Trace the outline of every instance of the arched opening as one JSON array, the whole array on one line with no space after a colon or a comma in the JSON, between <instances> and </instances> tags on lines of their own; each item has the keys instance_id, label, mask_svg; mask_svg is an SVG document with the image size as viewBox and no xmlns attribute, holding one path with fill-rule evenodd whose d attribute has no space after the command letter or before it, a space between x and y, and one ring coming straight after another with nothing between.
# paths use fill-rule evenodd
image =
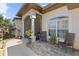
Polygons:
<instances>
[{"instance_id":1,"label":"arched opening","mask_svg":"<svg viewBox=\"0 0 79 59\"><path fill-rule=\"evenodd\" d=\"M27 30L31 29L31 21L30 16L26 16L26 18L24 20L24 36L26 39L26 32Z\"/></svg>"}]
</instances>

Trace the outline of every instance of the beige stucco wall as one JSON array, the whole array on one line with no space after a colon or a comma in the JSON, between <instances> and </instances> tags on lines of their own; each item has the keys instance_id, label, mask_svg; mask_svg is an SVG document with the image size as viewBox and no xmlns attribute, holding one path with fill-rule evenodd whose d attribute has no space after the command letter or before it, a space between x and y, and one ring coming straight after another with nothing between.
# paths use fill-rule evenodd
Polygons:
<instances>
[{"instance_id":1,"label":"beige stucco wall","mask_svg":"<svg viewBox=\"0 0 79 59\"><path fill-rule=\"evenodd\" d=\"M76 34L74 46L76 49L79 49L79 8L77 8L69 11L70 13L70 19L68 20L72 20L71 21L70 25L71 23L70 29L73 29L69 32L72 32Z\"/></svg>"},{"instance_id":2,"label":"beige stucco wall","mask_svg":"<svg viewBox=\"0 0 79 59\"><path fill-rule=\"evenodd\" d=\"M69 14L68 14L69 13L68 10L66 6L64 6L57 9L51 11L47 13L42 15L42 31L47 31L47 36L48 36L48 24L47 24L48 20L50 20L51 18L59 17L59 16L68 16ZM47 38L49 38L47 37ZM49 39L48 40L49 40Z\"/></svg>"},{"instance_id":3,"label":"beige stucco wall","mask_svg":"<svg viewBox=\"0 0 79 59\"><path fill-rule=\"evenodd\" d=\"M49 19L60 16L68 16L69 18L68 17L69 22L68 26L69 24L69 32L74 33L76 34L74 43L74 47L75 49L79 49L79 8L74 9L72 10L68 10L66 6L63 7L59 8L54 10L42 15L42 31L47 31L47 35L48 35L48 24L47 23ZM49 37L47 37L47 38L48 38Z\"/></svg>"},{"instance_id":4,"label":"beige stucco wall","mask_svg":"<svg viewBox=\"0 0 79 59\"><path fill-rule=\"evenodd\" d=\"M79 38L79 25L78 27L79 23L79 8L71 10L68 10L66 6L62 6L64 7L59 7L61 8L56 9L44 14L41 14L42 15L42 31L47 31L47 39L48 37L48 24L47 23L49 19L61 16L68 16L69 18L68 17L69 23L69 32L74 33L76 33L76 36L74 46L75 49L79 49L79 42L78 44ZM32 15L34 13L39 13L40 14L40 13L32 9L32 10L29 11L29 12L24 15L23 14L22 20L28 15ZM23 25L22 26L22 30L23 32L22 33L24 32ZM24 34L22 34L22 35L23 35Z\"/></svg>"},{"instance_id":5,"label":"beige stucco wall","mask_svg":"<svg viewBox=\"0 0 79 59\"><path fill-rule=\"evenodd\" d=\"M19 30L21 31L19 33L16 29L15 34L16 36L21 35L22 35L22 20L15 19L14 21L15 25L15 27Z\"/></svg>"}]
</instances>

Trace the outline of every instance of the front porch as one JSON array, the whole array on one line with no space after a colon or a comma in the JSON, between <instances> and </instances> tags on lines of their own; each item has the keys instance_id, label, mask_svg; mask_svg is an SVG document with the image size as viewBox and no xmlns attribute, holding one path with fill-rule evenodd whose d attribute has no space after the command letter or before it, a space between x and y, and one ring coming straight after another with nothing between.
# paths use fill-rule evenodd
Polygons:
<instances>
[{"instance_id":1,"label":"front porch","mask_svg":"<svg viewBox=\"0 0 79 59\"><path fill-rule=\"evenodd\" d=\"M72 49L71 48L67 48L67 52L65 51L66 49L61 47L59 47L56 45L52 45L47 42L41 42L43 41L39 42L41 41L36 41L33 43L25 45L28 47L33 51L39 56L79 56L79 51L78 50L72 51Z\"/></svg>"},{"instance_id":2,"label":"front porch","mask_svg":"<svg viewBox=\"0 0 79 59\"><path fill-rule=\"evenodd\" d=\"M58 46L49 44L48 42L36 41L30 44L28 44L28 40L24 39L11 39L7 41L5 47L5 55L8 56L6 55L11 56L79 56L79 51L76 51L76 49L73 53L72 50L68 48L66 53L65 50L67 49L59 47Z\"/></svg>"},{"instance_id":3,"label":"front porch","mask_svg":"<svg viewBox=\"0 0 79 59\"><path fill-rule=\"evenodd\" d=\"M22 36L23 38L27 38L27 36L26 31L31 30L32 32L30 38L31 36L32 42L35 42L36 40L45 40L43 41L47 40L47 32L46 31L42 31L42 15L38 13L33 10L30 10L29 12L24 15L22 19L23 23ZM39 37L41 38L37 39L37 37L40 33L41 36L45 36L43 37Z\"/></svg>"}]
</instances>

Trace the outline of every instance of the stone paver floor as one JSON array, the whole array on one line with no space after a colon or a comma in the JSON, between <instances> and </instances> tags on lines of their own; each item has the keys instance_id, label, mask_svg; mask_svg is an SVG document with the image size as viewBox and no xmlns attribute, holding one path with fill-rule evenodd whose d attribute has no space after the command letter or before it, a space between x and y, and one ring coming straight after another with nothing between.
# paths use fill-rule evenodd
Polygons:
<instances>
[{"instance_id":1,"label":"stone paver floor","mask_svg":"<svg viewBox=\"0 0 79 59\"><path fill-rule=\"evenodd\" d=\"M72 52L71 48L70 50L69 48L67 51L66 53L64 48L60 48L54 45L52 45L46 42L41 42L37 41L33 43L29 44L26 44L29 42L25 39L21 40L17 39L13 39L9 40L6 44L6 51L8 56L79 56L79 51Z\"/></svg>"},{"instance_id":2,"label":"stone paver floor","mask_svg":"<svg viewBox=\"0 0 79 59\"><path fill-rule=\"evenodd\" d=\"M23 40L17 39L12 39L7 41L5 49L7 51L5 51L7 56L36 56L36 54L29 48L25 46L25 42Z\"/></svg>"},{"instance_id":3,"label":"stone paver floor","mask_svg":"<svg viewBox=\"0 0 79 59\"><path fill-rule=\"evenodd\" d=\"M79 51L74 51L74 53L71 49L67 49L67 53L66 50L64 48L60 48L56 46L54 46L46 42L41 42L37 41L31 44L26 44L29 48L33 50L37 55L42 56L79 56Z\"/></svg>"}]
</instances>

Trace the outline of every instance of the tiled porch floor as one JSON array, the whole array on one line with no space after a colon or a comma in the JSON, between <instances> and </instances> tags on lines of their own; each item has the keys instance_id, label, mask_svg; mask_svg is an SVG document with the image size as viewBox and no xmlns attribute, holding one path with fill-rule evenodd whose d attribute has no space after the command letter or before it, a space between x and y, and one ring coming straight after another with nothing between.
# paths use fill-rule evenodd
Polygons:
<instances>
[{"instance_id":1,"label":"tiled porch floor","mask_svg":"<svg viewBox=\"0 0 79 59\"><path fill-rule=\"evenodd\" d=\"M66 53L65 48L59 48L56 46L50 44L46 42L41 42L37 41L31 44L27 44L27 46L31 49L39 56L79 56L79 51L74 51L74 53L71 49L67 49L67 52Z\"/></svg>"}]
</instances>

